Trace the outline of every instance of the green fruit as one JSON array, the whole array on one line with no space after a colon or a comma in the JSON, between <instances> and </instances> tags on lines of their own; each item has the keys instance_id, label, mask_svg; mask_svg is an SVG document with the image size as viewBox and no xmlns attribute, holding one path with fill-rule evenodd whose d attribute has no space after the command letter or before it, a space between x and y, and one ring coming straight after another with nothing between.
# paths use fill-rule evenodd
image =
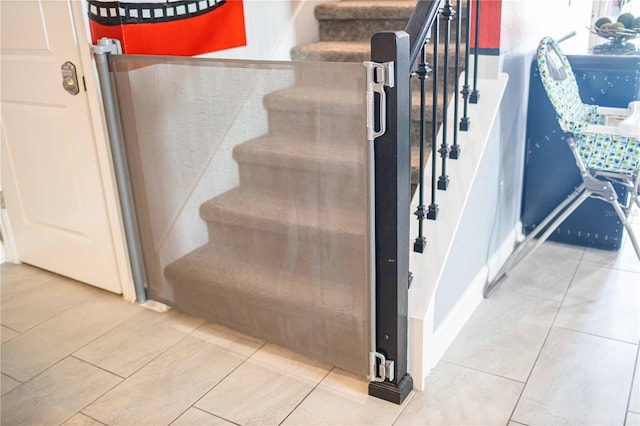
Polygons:
<instances>
[{"instance_id":1,"label":"green fruit","mask_svg":"<svg viewBox=\"0 0 640 426\"><path fill-rule=\"evenodd\" d=\"M634 16L630 13L624 13L619 16L617 20L618 23L622 23L623 24L625 28L632 28L632 23L634 19Z\"/></svg>"},{"instance_id":2,"label":"green fruit","mask_svg":"<svg viewBox=\"0 0 640 426\"><path fill-rule=\"evenodd\" d=\"M600 28L603 24L607 24L613 22L607 17L601 17L594 24L596 28Z\"/></svg>"},{"instance_id":3,"label":"green fruit","mask_svg":"<svg viewBox=\"0 0 640 426\"><path fill-rule=\"evenodd\" d=\"M602 24L599 28L601 30L611 30L613 26L613 23L604 23L606 24Z\"/></svg>"},{"instance_id":4,"label":"green fruit","mask_svg":"<svg viewBox=\"0 0 640 426\"><path fill-rule=\"evenodd\" d=\"M640 16L638 17L637 17L632 21L631 28L636 29L640 29Z\"/></svg>"},{"instance_id":5,"label":"green fruit","mask_svg":"<svg viewBox=\"0 0 640 426\"><path fill-rule=\"evenodd\" d=\"M624 24L621 22L617 22L610 25L609 29L614 30L622 30L626 28Z\"/></svg>"}]
</instances>

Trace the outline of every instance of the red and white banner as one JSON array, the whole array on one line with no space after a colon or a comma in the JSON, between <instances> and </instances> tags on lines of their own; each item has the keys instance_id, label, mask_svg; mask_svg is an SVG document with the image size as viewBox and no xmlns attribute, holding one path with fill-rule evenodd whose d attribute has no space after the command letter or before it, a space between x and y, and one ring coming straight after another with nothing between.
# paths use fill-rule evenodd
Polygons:
<instances>
[{"instance_id":1,"label":"red and white banner","mask_svg":"<svg viewBox=\"0 0 640 426\"><path fill-rule=\"evenodd\" d=\"M122 41L123 53L134 54L192 56L246 45L243 4L241 0L129 0L125 1L109 0L88 0L88 14L93 43L104 36Z\"/></svg>"}]
</instances>

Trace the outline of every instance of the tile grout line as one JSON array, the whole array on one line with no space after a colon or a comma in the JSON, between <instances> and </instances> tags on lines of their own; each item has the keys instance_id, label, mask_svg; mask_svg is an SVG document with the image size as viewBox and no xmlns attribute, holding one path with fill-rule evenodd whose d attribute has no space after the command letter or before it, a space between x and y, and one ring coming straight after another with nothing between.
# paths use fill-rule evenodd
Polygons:
<instances>
[{"instance_id":1,"label":"tile grout line","mask_svg":"<svg viewBox=\"0 0 640 426\"><path fill-rule=\"evenodd\" d=\"M195 327L195 329L188 333L185 333L182 337L172 344L167 347L163 350L159 351L156 356L153 357L148 361L133 371L127 376L122 378L126 379L125 380L131 377L152 362L180 343L192 334L196 330L201 326ZM74 353L79 351L94 341L91 341L81 348L77 349ZM113 373L120 377L123 377L118 374ZM131 318L137 316L137 314L132 317ZM82 360L86 363L87 361Z\"/></svg>"},{"instance_id":2,"label":"tile grout line","mask_svg":"<svg viewBox=\"0 0 640 426\"><path fill-rule=\"evenodd\" d=\"M172 421L169 424L169 426L173 425L178 419L186 413L189 409L193 408L193 409L207 414L237 426L241 426L241 425L230 420L202 409L192 405L188 408Z\"/></svg>"},{"instance_id":3,"label":"tile grout line","mask_svg":"<svg viewBox=\"0 0 640 426\"><path fill-rule=\"evenodd\" d=\"M14 332L21 336L22 332L19 331L13 328L12 328L1 322L1 319L0 321L0 325L2 325L2 327L9 329L9 330ZM1 343L3 344L18 336L15 336L5 342Z\"/></svg>"},{"instance_id":4,"label":"tile grout line","mask_svg":"<svg viewBox=\"0 0 640 426\"><path fill-rule=\"evenodd\" d=\"M420 391L412 390L412 391L405 401L403 402L404 406L405 407L402 407L398 414L395 418L391 424L392 426L396 425L398 421L404 412L408 407L412 401L416 396L417 392L421 392Z\"/></svg>"},{"instance_id":5,"label":"tile grout line","mask_svg":"<svg viewBox=\"0 0 640 426\"><path fill-rule=\"evenodd\" d=\"M582 260L581 263L584 262L585 265L592 266L592 267L597 266L601 267L618 271L626 272L638 275L640 271L633 270L626 267L622 266L611 265L607 263L600 263L596 261Z\"/></svg>"},{"instance_id":6,"label":"tile grout line","mask_svg":"<svg viewBox=\"0 0 640 426\"><path fill-rule=\"evenodd\" d=\"M12 376L4 372L2 372L0 371L1 374L15 381L21 383L16 388L20 386L22 384L26 383L26 381L22 382L24 381L19 380Z\"/></svg>"},{"instance_id":7,"label":"tile grout line","mask_svg":"<svg viewBox=\"0 0 640 426\"><path fill-rule=\"evenodd\" d=\"M94 418L82 412L86 408L110 392L121 384L126 380L116 374L111 373L111 372L80 359L77 358L72 355L69 355L59 361L61 362L65 359L72 358L78 361L99 369L100 370L117 377L121 380L117 383L106 390L101 394L97 396L94 400L88 403L83 407L79 410L74 413L67 419L61 424L63 424L74 416L79 413L92 419L96 421L101 424L105 425L107 424L99 420Z\"/></svg>"},{"instance_id":8,"label":"tile grout line","mask_svg":"<svg viewBox=\"0 0 640 426\"><path fill-rule=\"evenodd\" d=\"M282 425L300 406L320 385L329 375L335 368L336 367L332 366L318 383L313 387L285 417L279 424L278 422L278 426Z\"/></svg>"},{"instance_id":9,"label":"tile grout line","mask_svg":"<svg viewBox=\"0 0 640 426\"><path fill-rule=\"evenodd\" d=\"M638 368L638 364L640 356L640 344L639 344L636 351L636 356L634 366L632 373L632 379L627 400L626 408L624 418L624 424L626 425L628 414L630 412L631 396L632 396L635 379L636 369ZM640 385L637 383L635 383L635 385Z\"/></svg>"},{"instance_id":10,"label":"tile grout line","mask_svg":"<svg viewBox=\"0 0 640 426\"><path fill-rule=\"evenodd\" d=\"M495 377L511 381L515 383L522 384L526 384L526 382L515 379L497 374L495 373L489 372L472 367L467 366L453 361L447 361L449 360L443 362L447 363L452 364L462 368L465 368L474 371L482 373Z\"/></svg>"},{"instance_id":11,"label":"tile grout line","mask_svg":"<svg viewBox=\"0 0 640 426\"><path fill-rule=\"evenodd\" d=\"M121 375L111 371L107 370L107 369L93 363L85 360L76 356L73 353L69 355L64 358L72 358L78 361L85 363L94 367L100 370L115 376L119 378L123 381L127 379L127 377L121 376Z\"/></svg>"},{"instance_id":12,"label":"tile grout line","mask_svg":"<svg viewBox=\"0 0 640 426\"><path fill-rule=\"evenodd\" d=\"M107 426L107 424L103 423L103 422L80 411L78 411L72 415L59 425L62 426L72 418L77 415L80 414L89 418L98 423L102 425ZM83 409L86 408L85 406Z\"/></svg>"},{"instance_id":13,"label":"tile grout line","mask_svg":"<svg viewBox=\"0 0 640 426\"><path fill-rule=\"evenodd\" d=\"M3 395L2 398L18 389L23 385L26 384L40 376L54 367L62 362L66 359L72 355L67 355L52 364L32 377L22 382L3 372L1 373L6 376L11 378L21 383L20 385Z\"/></svg>"},{"instance_id":14,"label":"tile grout line","mask_svg":"<svg viewBox=\"0 0 640 426\"><path fill-rule=\"evenodd\" d=\"M43 319L25 330L21 332L10 327L4 324L1 325L12 330L13 331L17 332L21 335L28 332L42 324L58 316L63 314L88 300L93 300L94 295L87 295L87 297L80 300L57 313L56 313L49 317ZM106 291L90 285L91 284L82 283L73 279L73 278L57 275L31 289L36 289L54 280L61 278L74 281L74 284L80 286L85 286L89 288L88 292L89 291L106 292ZM116 294L108 292L108 294ZM9 341L14 339L12 337Z\"/></svg>"},{"instance_id":15,"label":"tile grout line","mask_svg":"<svg viewBox=\"0 0 640 426\"><path fill-rule=\"evenodd\" d=\"M557 307L556 312L547 332L542 344L528 374L523 387L515 403L512 411L509 417L508 421L514 421L513 416L525 391L525 390L537 363L538 362L547 342L552 330L553 330L556 320L562 308L567 295L571 287L583 260L586 250L583 251L577 264L567 287L564 292L562 299Z\"/></svg>"},{"instance_id":16,"label":"tile grout line","mask_svg":"<svg viewBox=\"0 0 640 426\"><path fill-rule=\"evenodd\" d=\"M192 407L221 418L223 418L215 414L195 406L201 400L210 392L217 386L230 376L234 372L247 362L250 359L259 351L267 345L267 341L263 341L263 343L248 356L240 363L236 367L231 370L223 377L214 384L207 390L195 401L170 423L174 423L177 419L188 411L188 409ZM209 324L206 321L203 325ZM247 339L243 338L243 340L249 340ZM235 424L235 422L230 422Z\"/></svg>"},{"instance_id":17,"label":"tile grout line","mask_svg":"<svg viewBox=\"0 0 640 426\"><path fill-rule=\"evenodd\" d=\"M127 379L123 379L118 382L108 389L106 390L100 395L90 402L88 403L78 411L72 415L69 419L72 417L77 414L80 413L95 420L104 425L107 425L104 422L84 413L82 411L94 403L121 384ZM92 365L85 361L77 359L82 362L87 363L88 365ZM115 377L121 377L119 376L115 375L117 376ZM76 359L78 358L72 357ZM73 356L68 356L71 357Z\"/></svg>"},{"instance_id":18,"label":"tile grout line","mask_svg":"<svg viewBox=\"0 0 640 426\"><path fill-rule=\"evenodd\" d=\"M580 330L576 330L568 327L562 326L555 326L556 329L561 329L573 332L590 336L600 338L619 343L627 344L635 346L638 346L638 344L627 341L614 338L610 337L587 332Z\"/></svg>"}]
</instances>

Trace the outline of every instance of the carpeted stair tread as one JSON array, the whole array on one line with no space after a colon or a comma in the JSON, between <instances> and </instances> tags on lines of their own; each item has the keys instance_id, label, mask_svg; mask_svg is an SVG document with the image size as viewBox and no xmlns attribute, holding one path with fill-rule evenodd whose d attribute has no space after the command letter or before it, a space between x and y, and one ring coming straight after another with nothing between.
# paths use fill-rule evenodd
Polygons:
<instances>
[{"instance_id":1,"label":"carpeted stair tread","mask_svg":"<svg viewBox=\"0 0 640 426\"><path fill-rule=\"evenodd\" d=\"M293 60L302 61L319 61L342 62L360 62L370 60L370 41L325 41L296 46L291 50L291 56Z\"/></svg>"},{"instance_id":2,"label":"carpeted stair tread","mask_svg":"<svg viewBox=\"0 0 640 426\"><path fill-rule=\"evenodd\" d=\"M238 145L234 148L233 155L234 159L240 163L257 164L281 167L288 169L297 169L341 174L356 167L364 167L367 141L363 139L360 144L354 144L350 141L332 141L335 143L318 142L310 140L302 141L291 136L267 134Z\"/></svg>"},{"instance_id":3,"label":"carpeted stair tread","mask_svg":"<svg viewBox=\"0 0 640 426\"><path fill-rule=\"evenodd\" d=\"M344 323L363 316L366 298L359 299L345 293L353 290L346 286L295 273L263 266L231 256L226 256L220 248L212 244L207 244L186 255L167 266L165 276L183 291L187 288L192 287L211 295L230 296L254 299L254 302L262 303L274 310L296 312L300 315L322 315Z\"/></svg>"},{"instance_id":4,"label":"carpeted stair tread","mask_svg":"<svg viewBox=\"0 0 640 426\"><path fill-rule=\"evenodd\" d=\"M299 61L316 61L339 62L361 62L370 60L370 41L322 41L318 42L295 46L290 53L292 60ZM442 41L439 48L439 54L440 68L443 68L444 54L444 44ZM450 68L453 69L454 63L453 51L456 45L452 42L451 47ZM433 56L431 47L429 49L427 61L431 64ZM464 49L461 49L459 57L463 66L464 59Z\"/></svg>"},{"instance_id":5,"label":"carpeted stair tread","mask_svg":"<svg viewBox=\"0 0 640 426\"><path fill-rule=\"evenodd\" d=\"M271 232L284 234L295 232L298 238L313 240L337 235L350 240L364 238L366 233L366 218L364 209L325 209L295 200L274 197L270 195L248 189L241 186L227 192L202 204L200 208L200 214L203 219L208 222L255 229L264 229Z\"/></svg>"},{"instance_id":6,"label":"carpeted stair tread","mask_svg":"<svg viewBox=\"0 0 640 426\"><path fill-rule=\"evenodd\" d=\"M416 5L416 1L339 1L320 4L315 9L315 15L318 20L343 20L398 19L409 19Z\"/></svg>"},{"instance_id":7,"label":"carpeted stair tread","mask_svg":"<svg viewBox=\"0 0 640 426\"><path fill-rule=\"evenodd\" d=\"M263 100L263 104L268 110L283 111L288 111L300 113L314 113L344 116L352 116L344 119L353 119L353 116L360 116L364 117L365 113L364 96L364 90L360 92L353 90L343 89L327 88L321 89L298 85L266 94Z\"/></svg>"}]
</instances>

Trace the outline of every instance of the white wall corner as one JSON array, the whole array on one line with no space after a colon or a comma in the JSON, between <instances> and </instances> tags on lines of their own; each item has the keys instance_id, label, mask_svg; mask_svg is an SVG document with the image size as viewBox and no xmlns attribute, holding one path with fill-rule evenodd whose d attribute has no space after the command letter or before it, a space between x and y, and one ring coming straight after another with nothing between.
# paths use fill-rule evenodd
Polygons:
<instances>
[{"instance_id":1,"label":"white wall corner","mask_svg":"<svg viewBox=\"0 0 640 426\"><path fill-rule=\"evenodd\" d=\"M487 282L491 282L496 276L499 271L506 262L509 257L514 250L516 245L522 239L522 233L521 231L522 225L521 221L518 221L512 230L498 248L492 255L487 263L488 273Z\"/></svg>"},{"instance_id":2,"label":"white wall corner","mask_svg":"<svg viewBox=\"0 0 640 426\"><path fill-rule=\"evenodd\" d=\"M478 79L491 79L493 80L498 79L500 72L500 55L484 55L480 54L478 57Z\"/></svg>"},{"instance_id":3,"label":"white wall corner","mask_svg":"<svg viewBox=\"0 0 640 426\"><path fill-rule=\"evenodd\" d=\"M447 350L469 319L483 299L482 292L487 281L489 268L486 264L478 272L459 300L445 319L433 333L428 360L429 366L429 370L434 368L437 363L441 360Z\"/></svg>"}]
</instances>

